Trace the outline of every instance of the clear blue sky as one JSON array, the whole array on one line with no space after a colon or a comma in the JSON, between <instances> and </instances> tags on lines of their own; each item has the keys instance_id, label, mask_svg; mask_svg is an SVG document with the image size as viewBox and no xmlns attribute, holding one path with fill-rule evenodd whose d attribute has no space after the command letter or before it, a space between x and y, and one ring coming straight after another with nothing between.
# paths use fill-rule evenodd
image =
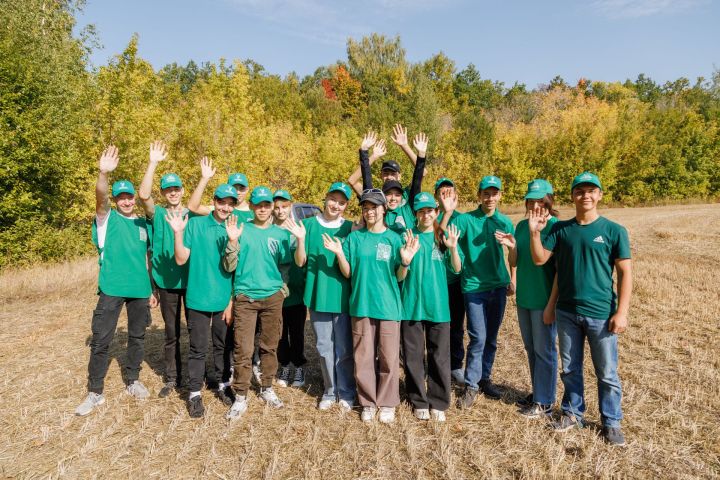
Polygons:
<instances>
[{"instance_id":1,"label":"clear blue sky","mask_svg":"<svg viewBox=\"0 0 720 480\"><path fill-rule=\"evenodd\" d=\"M559 74L572 84L581 76L592 80L621 81L644 73L660 83L686 76L693 82L698 75L709 78L715 68L720 69L720 0L494 0L369 0L365 1L327 0L89 0L78 20L78 28L90 23L96 26L103 48L94 51L91 58L96 66L107 63L108 59L123 50L134 32L140 36L139 53L156 68L175 61L183 65L192 59L198 62L226 59L253 59L272 73L283 75L295 70L300 76L312 73L316 68L346 58L346 40L377 32L392 36L400 35L410 61L422 61L441 50L455 61L458 70L473 62L483 77L511 84L518 80L533 88Z\"/></svg>"}]
</instances>

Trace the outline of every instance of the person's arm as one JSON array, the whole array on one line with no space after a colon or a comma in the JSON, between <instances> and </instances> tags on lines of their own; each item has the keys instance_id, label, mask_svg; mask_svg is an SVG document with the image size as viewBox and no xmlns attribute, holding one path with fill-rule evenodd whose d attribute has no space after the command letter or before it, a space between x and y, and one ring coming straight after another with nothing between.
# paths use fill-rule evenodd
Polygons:
<instances>
[{"instance_id":1,"label":"person's arm","mask_svg":"<svg viewBox=\"0 0 720 480\"><path fill-rule=\"evenodd\" d=\"M201 178L196 188L193 192L188 202L187 206L190 211L198 215L208 215L212 212L209 207L201 205L202 197L204 191L209 181L215 174L216 170L213 166L212 161L206 157L201 158Z\"/></svg>"},{"instance_id":2,"label":"person's arm","mask_svg":"<svg viewBox=\"0 0 720 480\"><path fill-rule=\"evenodd\" d=\"M401 247L400 252L401 265L396 269L396 277L399 282L404 280L406 277L408 268L420 247L420 244L418 236L414 235L411 229L407 229L404 235L405 239L405 244Z\"/></svg>"},{"instance_id":3,"label":"person's arm","mask_svg":"<svg viewBox=\"0 0 720 480\"><path fill-rule=\"evenodd\" d=\"M231 215L225 220L225 225L228 239L222 260L223 268L228 272L232 272L236 270L238 262L238 254L240 250L239 239L244 229L244 223L238 224L237 216Z\"/></svg>"},{"instance_id":4,"label":"person's arm","mask_svg":"<svg viewBox=\"0 0 720 480\"><path fill-rule=\"evenodd\" d=\"M351 273L351 268L349 263L347 260L343 250L343 246L340 240L325 233L322 234L322 235L325 248L336 255L339 269L343 276L350 279Z\"/></svg>"},{"instance_id":5,"label":"person's arm","mask_svg":"<svg viewBox=\"0 0 720 480\"><path fill-rule=\"evenodd\" d=\"M165 218L174 233L174 254L177 265L184 265L190 257L190 249L184 245L184 231L188 222L188 216L183 216L181 212L173 211L168 211Z\"/></svg>"},{"instance_id":6,"label":"person's arm","mask_svg":"<svg viewBox=\"0 0 720 480\"><path fill-rule=\"evenodd\" d=\"M615 267L617 271L618 307L614 315L610 318L609 329L611 333L619 334L624 332L627 328L628 324L628 317L631 293L632 291L632 261L628 258L615 260Z\"/></svg>"},{"instance_id":7,"label":"person's arm","mask_svg":"<svg viewBox=\"0 0 720 480\"><path fill-rule=\"evenodd\" d=\"M413 174L409 196L409 200L412 204L416 195L421 191L423 178L425 169L426 157L425 159L428 142L427 136L423 133L420 133L414 137L414 145L418 152L417 159L413 170Z\"/></svg>"},{"instance_id":8,"label":"person's arm","mask_svg":"<svg viewBox=\"0 0 720 480\"><path fill-rule=\"evenodd\" d=\"M151 219L154 217L155 209L154 202L152 198L152 183L155 171L159 162L163 161L167 156L167 150L165 144L157 140L150 145L148 166L138 190L139 197L146 216Z\"/></svg>"},{"instance_id":9,"label":"person's arm","mask_svg":"<svg viewBox=\"0 0 720 480\"><path fill-rule=\"evenodd\" d=\"M119 161L118 148L110 144L103 152L99 160L99 171L95 189L96 201L96 216L100 219L104 219L108 214L110 210L110 201L108 195L109 188L108 183L108 174L116 169Z\"/></svg>"},{"instance_id":10,"label":"person's arm","mask_svg":"<svg viewBox=\"0 0 720 480\"><path fill-rule=\"evenodd\" d=\"M306 235L307 234L305 226L303 222L295 222L292 218L288 218L285 223L284 227L294 236L296 237L297 243L294 255L294 261L298 267L303 267L305 264L307 259L305 243Z\"/></svg>"},{"instance_id":11,"label":"person's arm","mask_svg":"<svg viewBox=\"0 0 720 480\"><path fill-rule=\"evenodd\" d=\"M462 263L458 249L458 242L460 234L459 230L456 225L450 225L447 229L446 235L442 235L442 241L449 251L451 256L450 260L451 260L450 264L453 270L456 274L460 273L462 268Z\"/></svg>"},{"instance_id":12,"label":"person's arm","mask_svg":"<svg viewBox=\"0 0 720 480\"><path fill-rule=\"evenodd\" d=\"M222 319L225 322L227 326L230 326L233 321L233 316L232 312L233 310L234 300L235 299L231 298L227 306L223 312Z\"/></svg>"},{"instance_id":13,"label":"person's arm","mask_svg":"<svg viewBox=\"0 0 720 480\"><path fill-rule=\"evenodd\" d=\"M443 217L440 223L440 227L442 231L447 232L449 224L452 218L454 212L457 208L458 200L457 195L455 191L451 192L446 191L441 193L441 197L439 203L441 208L443 212Z\"/></svg>"},{"instance_id":14,"label":"person's arm","mask_svg":"<svg viewBox=\"0 0 720 480\"><path fill-rule=\"evenodd\" d=\"M550 216L550 215L547 209L537 206L529 212L528 224L530 235L530 246L532 259L535 265L543 265L551 258L552 252L544 248L542 244L541 233L545 227Z\"/></svg>"},{"instance_id":15,"label":"person's arm","mask_svg":"<svg viewBox=\"0 0 720 480\"><path fill-rule=\"evenodd\" d=\"M510 269L510 282L508 285L507 295L512 295L515 293L516 279L517 253L517 248L516 241L512 233L508 233L497 230L495 234L496 241L502 245L508 248L508 261Z\"/></svg>"},{"instance_id":16,"label":"person's arm","mask_svg":"<svg viewBox=\"0 0 720 480\"><path fill-rule=\"evenodd\" d=\"M146 267L149 277L152 291L149 300L149 304L150 308L156 308L159 304L159 295L157 287L152 274L152 259L151 261L152 253L149 249L146 254Z\"/></svg>"},{"instance_id":17,"label":"person's arm","mask_svg":"<svg viewBox=\"0 0 720 480\"><path fill-rule=\"evenodd\" d=\"M348 180L349 184L359 197L364 190L372 188L372 179L370 166L378 159L385 155L386 152L384 140L378 140L375 132L368 132L363 138L359 152L360 165L351 175ZM372 155L369 154L369 149L374 146Z\"/></svg>"},{"instance_id":18,"label":"person's arm","mask_svg":"<svg viewBox=\"0 0 720 480\"><path fill-rule=\"evenodd\" d=\"M415 165L418 157L415 153L410 147L408 143L407 134L407 128L398 123L393 128L393 133L391 137L393 141L405 154L409 158L413 165Z\"/></svg>"},{"instance_id":19,"label":"person's arm","mask_svg":"<svg viewBox=\"0 0 720 480\"><path fill-rule=\"evenodd\" d=\"M549 298L546 306L543 312L543 323L546 325L550 325L555 322L556 306L559 294L558 281L558 277L556 272L553 280L553 284Z\"/></svg>"}]
</instances>

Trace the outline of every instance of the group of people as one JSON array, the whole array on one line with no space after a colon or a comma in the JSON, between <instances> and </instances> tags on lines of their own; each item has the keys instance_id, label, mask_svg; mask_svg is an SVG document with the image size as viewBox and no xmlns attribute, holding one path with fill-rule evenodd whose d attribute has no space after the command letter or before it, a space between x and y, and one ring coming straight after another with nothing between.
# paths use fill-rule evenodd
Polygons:
<instances>
[{"instance_id":1,"label":"group of people","mask_svg":"<svg viewBox=\"0 0 720 480\"><path fill-rule=\"evenodd\" d=\"M291 192L258 186L250 190L247 176L236 172L214 190L212 206L202 205L202 194L215 173L211 160L201 160L201 180L185 206L183 183L176 173L165 173L159 183L164 206L155 205L151 192L156 169L168 154L162 142L151 144L149 164L137 194L130 180L115 181L108 196L108 176L119 163L118 149L110 145L100 157L93 238L99 253L98 305L93 313L88 374L89 393L75 413L85 416L104 402L103 385L108 366L108 351L123 303L128 311L127 393L141 400L151 394L138 379L151 307L159 305L165 325L165 376L160 398L179 390L183 376L179 342L183 310L189 334L187 402L190 417L205 415L201 391L204 385L229 407L226 417L233 421L246 413L253 377L259 382L258 397L272 408L284 407L274 388L305 385L304 329L308 315L315 335L324 387L317 409L349 412L359 403L363 422L393 423L400 400L400 367L405 371L405 391L415 418L445 422L453 383L462 388L456 407L470 409L479 395L500 400L504 392L491 380L497 341L508 295L516 295L517 315L530 369L532 393L518 401L521 416L551 420L556 396L558 345L564 389L559 418L551 423L556 432L582 427L585 411L583 373L584 343L587 338L596 375L603 436L612 445L623 445L617 335L625 330L632 286L630 251L627 230L597 213L604 189L597 175L586 171L573 178L570 194L576 215L559 221L552 184L542 178L530 181L525 197L526 217L516 225L498 210L503 191L502 179L492 175L481 178L477 192L478 208L460 214L455 183L446 176L435 181L434 192L421 192L428 138L418 133L410 147L405 127L395 125L392 138L414 165L411 183L404 188L399 164L391 160L381 163L382 188L374 187L370 166L386 154L385 141L370 131L361 141L359 166L347 181L330 184L320 214L298 221L293 217ZM343 216L354 192L359 198L362 216L355 222ZM139 197L145 215L136 215L135 198ZM205 369L211 343L211 368Z\"/></svg>"}]
</instances>

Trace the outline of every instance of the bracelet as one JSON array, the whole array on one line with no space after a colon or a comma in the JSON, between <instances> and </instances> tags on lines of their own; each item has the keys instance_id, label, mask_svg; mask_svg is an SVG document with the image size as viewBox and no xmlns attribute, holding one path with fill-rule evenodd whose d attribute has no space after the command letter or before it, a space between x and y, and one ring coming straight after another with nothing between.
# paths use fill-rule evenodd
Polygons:
<instances>
[{"instance_id":1,"label":"bracelet","mask_svg":"<svg viewBox=\"0 0 720 480\"><path fill-rule=\"evenodd\" d=\"M401 266L407 268L411 265L409 264L407 264L407 265L401 262Z\"/></svg>"}]
</instances>

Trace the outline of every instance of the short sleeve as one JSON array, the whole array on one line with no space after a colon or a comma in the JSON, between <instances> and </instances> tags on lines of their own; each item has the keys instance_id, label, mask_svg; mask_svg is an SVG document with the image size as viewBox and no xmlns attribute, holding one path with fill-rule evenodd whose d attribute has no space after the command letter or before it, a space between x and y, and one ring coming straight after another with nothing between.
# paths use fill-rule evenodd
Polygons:
<instances>
[{"instance_id":1,"label":"short sleeve","mask_svg":"<svg viewBox=\"0 0 720 480\"><path fill-rule=\"evenodd\" d=\"M544 249L550 251L554 251L555 247L557 243L557 237L560 230L559 225L560 221L553 224L553 225L550 231L546 237L542 240L542 244Z\"/></svg>"},{"instance_id":2,"label":"short sleeve","mask_svg":"<svg viewBox=\"0 0 720 480\"><path fill-rule=\"evenodd\" d=\"M280 243L281 247L279 253L278 264L288 264L292 262L292 255L293 247L292 249L293 240L297 241L295 238L286 233Z\"/></svg>"},{"instance_id":3,"label":"short sleeve","mask_svg":"<svg viewBox=\"0 0 720 480\"><path fill-rule=\"evenodd\" d=\"M453 218L452 216L449 222L449 225L454 225L458 228L459 232L459 239L461 239L465 236L466 232L465 223L463 217L463 215L459 215Z\"/></svg>"},{"instance_id":4,"label":"short sleeve","mask_svg":"<svg viewBox=\"0 0 720 480\"><path fill-rule=\"evenodd\" d=\"M631 252L628 232L623 226L617 226L617 238L613 246L613 258L618 259L631 259Z\"/></svg>"},{"instance_id":5,"label":"short sleeve","mask_svg":"<svg viewBox=\"0 0 720 480\"><path fill-rule=\"evenodd\" d=\"M351 251L352 236L350 235L346 237L342 243L342 247L343 253L348 263L351 263L352 252Z\"/></svg>"},{"instance_id":6,"label":"short sleeve","mask_svg":"<svg viewBox=\"0 0 720 480\"><path fill-rule=\"evenodd\" d=\"M194 234L193 235L195 222L189 221L185 229L183 239L183 244L186 248L191 249L192 247L192 242Z\"/></svg>"}]
</instances>

